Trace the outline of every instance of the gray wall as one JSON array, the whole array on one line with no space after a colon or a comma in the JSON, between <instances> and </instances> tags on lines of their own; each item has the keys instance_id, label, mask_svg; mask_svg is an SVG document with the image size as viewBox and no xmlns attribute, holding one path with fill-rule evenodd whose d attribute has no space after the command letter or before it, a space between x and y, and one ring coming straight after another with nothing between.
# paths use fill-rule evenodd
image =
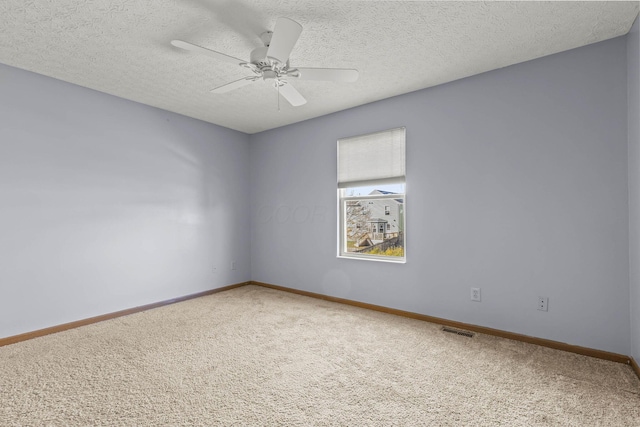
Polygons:
<instances>
[{"instance_id":1,"label":"gray wall","mask_svg":"<svg viewBox=\"0 0 640 427\"><path fill-rule=\"evenodd\" d=\"M629 150L628 154L629 192L630 278L631 328L631 354L636 361L640 362L640 41L639 22L637 18L631 31L627 36L627 53L628 111L628 136Z\"/></svg>"},{"instance_id":2,"label":"gray wall","mask_svg":"<svg viewBox=\"0 0 640 427\"><path fill-rule=\"evenodd\" d=\"M640 167L638 61L638 22L627 36L256 135L247 135L2 65L0 69L0 337L7 336L252 279L397 308L640 357ZM407 265L336 259L336 139L401 126L408 127ZM535 309L538 294L550 297L548 314ZM469 287L482 286L483 302L469 302Z\"/></svg>"},{"instance_id":3,"label":"gray wall","mask_svg":"<svg viewBox=\"0 0 640 427\"><path fill-rule=\"evenodd\" d=\"M249 163L249 144L247 135L6 66L0 65L0 277L0 338L76 320L249 280L250 276L248 174L239 166ZM237 270L231 271L232 260L237 261Z\"/></svg>"},{"instance_id":4,"label":"gray wall","mask_svg":"<svg viewBox=\"0 0 640 427\"><path fill-rule=\"evenodd\" d=\"M630 352L628 203L627 194L627 128L626 37L622 37L589 46L251 136L252 279L261 281L440 317L625 354ZM336 139L401 126L407 126L407 263L403 265L336 258ZM536 311L537 296L549 296L549 312ZM482 287L483 302L470 301L470 287Z\"/></svg>"}]
</instances>

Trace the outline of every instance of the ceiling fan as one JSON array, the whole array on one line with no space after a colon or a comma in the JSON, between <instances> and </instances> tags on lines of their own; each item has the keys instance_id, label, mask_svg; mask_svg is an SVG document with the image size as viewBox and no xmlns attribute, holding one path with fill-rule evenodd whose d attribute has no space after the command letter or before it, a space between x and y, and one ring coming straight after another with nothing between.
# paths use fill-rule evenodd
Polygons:
<instances>
[{"instance_id":1,"label":"ceiling fan","mask_svg":"<svg viewBox=\"0 0 640 427\"><path fill-rule=\"evenodd\" d=\"M207 55L219 60L242 66L252 71L255 74L212 89L211 92L216 94L225 93L261 80L267 81L293 106L301 106L308 101L291 85L290 81L297 80L317 80L341 82L352 82L357 80L359 73L354 69L320 68L295 68L290 66L289 61L290 54L302 31L302 25L290 19L282 17L277 20L273 33L269 31L262 33L260 37L265 45L252 50L249 62L181 40L172 40L171 44L179 48Z\"/></svg>"}]
</instances>

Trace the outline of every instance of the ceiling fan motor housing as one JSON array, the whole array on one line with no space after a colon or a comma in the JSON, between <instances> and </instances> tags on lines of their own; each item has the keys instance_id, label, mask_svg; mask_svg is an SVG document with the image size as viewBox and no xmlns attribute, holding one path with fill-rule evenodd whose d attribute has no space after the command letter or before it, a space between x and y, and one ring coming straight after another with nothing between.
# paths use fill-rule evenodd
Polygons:
<instances>
[{"instance_id":1,"label":"ceiling fan motor housing","mask_svg":"<svg viewBox=\"0 0 640 427\"><path fill-rule=\"evenodd\" d=\"M250 55L250 62L260 67L271 66L271 62L267 59L267 55L268 49L270 45L273 33L272 31L266 31L261 34L260 37L264 45L253 50Z\"/></svg>"},{"instance_id":2,"label":"ceiling fan motor housing","mask_svg":"<svg viewBox=\"0 0 640 427\"><path fill-rule=\"evenodd\" d=\"M259 47L253 50L250 55L250 62L260 67L269 66L271 65L266 56L268 49L267 45L263 47Z\"/></svg>"}]
</instances>

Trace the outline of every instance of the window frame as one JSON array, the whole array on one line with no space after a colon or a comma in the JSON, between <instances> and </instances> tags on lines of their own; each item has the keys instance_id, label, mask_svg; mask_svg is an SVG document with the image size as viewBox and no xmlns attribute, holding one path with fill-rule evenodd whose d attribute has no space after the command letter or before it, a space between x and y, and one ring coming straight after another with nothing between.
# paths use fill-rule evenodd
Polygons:
<instances>
[{"instance_id":1,"label":"window frame","mask_svg":"<svg viewBox=\"0 0 640 427\"><path fill-rule=\"evenodd\" d=\"M406 263L407 258L406 247L406 195L407 191L406 180L406 126L359 135L337 139L337 206L338 210L337 239L337 257L344 258L397 263ZM348 251L347 222L347 202L351 200L368 200L383 200L402 199L402 203L398 209L398 233L402 232L402 239L403 257L357 253ZM347 196L347 191L361 187L367 187L374 188L380 186L380 194L372 194L361 196ZM388 184L403 184L403 193L388 193L383 189ZM385 209L380 219L391 215L391 202L388 207L383 205ZM385 228L381 233L387 234L386 226L376 223L376 229ZM383 234L382 241L386 240ZM376 155L371 157L371 152ZM358 223L357 228L362 228ZM369 225L369 230L374 226Z\"/></svg>"}]
</instances>

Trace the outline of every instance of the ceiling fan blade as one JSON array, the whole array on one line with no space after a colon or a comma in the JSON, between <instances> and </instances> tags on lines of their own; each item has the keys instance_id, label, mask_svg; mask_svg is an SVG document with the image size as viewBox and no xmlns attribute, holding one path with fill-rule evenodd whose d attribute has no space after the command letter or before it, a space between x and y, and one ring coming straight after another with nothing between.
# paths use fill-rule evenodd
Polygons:
<instances>
[{"instance_id":1,"label":"ceiling fan blade","mask_svg":"<svg viewBox=\"0 0 640 427\"><path fill-rule=\"evenodd\" d=\"M274 59L283 64L285 64L289 58L290 54L300 35L302 30L302 26L296 22L290 19L281 17L277 19L276 23L267 53L267 57Z\"/></svg>"},{"instance_id":2,"label":"ceiling fan blade","mask_svg":"<svg viewBox=\"0 0 640 427\"><path fill-rule=\"evenodd\" d=\"M284 82L284 84L279 87L279 93L294 107L303 105L307 102L305 98L290 84L288 82ZM277 84L273 87L278 90Z\"/></svg>"},{"instance_id":3,"label":"ceiling fan blade","mask_svg":"<svg viewBox=\"0 0 640 427\"><path fill-rule=\"evenodd\" d=\"M182 49L199 53L212 57L219 60L224 61L238 65L247 62L242 60L225 54L202 47L191 43L180 40L172 40L171 43L172 45Z\"/></svg>"},{"instance_id":4,"label":"ceiling fan blade","mask_svg":"<svg viewBox=\"0 0 640 427\"><path fill-rule=\"evenodd\" d=\"M353 82L357 80L359 76L358 70L352 69L343 69L321 68L297 68L298 74L291 74L289 75L301 80L320 80L325 81L348 82Z\"/></svg>"},{"instance_id":5,"label":"ceiling fan blade","mask_svg":"<svg viewBox=\"0 0 640 427\"><path fill-rule=\"evenodd\" d=\"M230 83L217 87L211 90L212 93L220 94L225 93L252 83L260 79L261 78L257 76L253 77L248 77L234 81Z\"/></svg>"}]
</instances>

